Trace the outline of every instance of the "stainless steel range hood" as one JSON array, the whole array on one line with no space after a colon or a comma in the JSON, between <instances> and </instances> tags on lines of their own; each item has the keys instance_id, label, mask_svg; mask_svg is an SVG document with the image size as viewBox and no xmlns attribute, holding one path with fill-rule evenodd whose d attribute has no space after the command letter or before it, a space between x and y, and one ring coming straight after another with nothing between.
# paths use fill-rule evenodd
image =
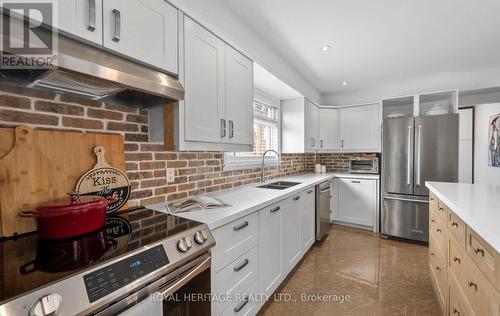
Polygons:
<instances>
[{"instance_id":1,"label":"stainless steel range hood","mask_svg":"<svg viewBox=\"0 0 500 316\"><path fill-rule=\"evenodd\" d=\"M164 73L97 48L76 41L63 36L59 36L57 55L57 67L45 69L0 69L0 82L43 90L47 90L63 94L68 94L91 99L136 106L149 106L162 104L184 99L184 89L177 79ZM4 53L11 53L5 50Z\"/></svg>"}]
</instances>

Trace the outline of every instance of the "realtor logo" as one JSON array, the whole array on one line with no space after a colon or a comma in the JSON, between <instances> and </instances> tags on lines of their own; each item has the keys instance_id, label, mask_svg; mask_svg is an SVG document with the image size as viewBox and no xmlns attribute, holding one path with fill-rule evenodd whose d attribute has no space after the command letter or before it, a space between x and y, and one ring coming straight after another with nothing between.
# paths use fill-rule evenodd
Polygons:
<instances>
[{"instance_id":1,"label":"realtor logo","mask_svg":"<svg viewBox=\"0 0 500 316\"><path fill-rule=\"evenodd\" d=\"M58 38L56 29L57 19L56 1L52 0L23 0L0 0L0 4L2 9L1 22L1 37L0 69L22 69L45 68L56 65L57 40Z\"/></svg>"}]
</instances>

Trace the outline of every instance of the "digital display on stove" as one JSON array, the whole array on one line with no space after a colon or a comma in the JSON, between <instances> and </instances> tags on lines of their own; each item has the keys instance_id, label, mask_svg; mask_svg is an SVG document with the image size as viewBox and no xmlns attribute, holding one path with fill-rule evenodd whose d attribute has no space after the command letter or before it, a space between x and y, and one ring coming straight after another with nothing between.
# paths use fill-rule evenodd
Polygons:
<instances>
[{"instance_id":1,"label":"digital display on stove","mask_svg":"<svg viewBox=\"0 0 500 316\"><path fill-rule=\"evenodd\" d=\"M148 274L169 263L169 261L163 246L158 244L158 246L125 259L83 276L84 281L89 301L91 303L136 280L143 276Z\"/></svg>"}]
</instances>

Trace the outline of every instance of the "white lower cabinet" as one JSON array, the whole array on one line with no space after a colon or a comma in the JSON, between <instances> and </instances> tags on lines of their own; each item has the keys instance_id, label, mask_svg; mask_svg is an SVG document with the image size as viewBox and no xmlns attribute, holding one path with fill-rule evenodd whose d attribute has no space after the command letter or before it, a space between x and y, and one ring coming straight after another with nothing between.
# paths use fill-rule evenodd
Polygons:
<instances>
[{"instance_id":1,"label":"white lower cabinet","mask_svg":"<svg viewBox=\"0 0 500 316\"><path fill-rule=\"evenodd\" d=\"M351 224L373 228L378 208L378 200L377 196L378 186L378 180L350 178L339 179L338 197L338 221Z\"/></svg>"},{"instance_id":2,"label":"white lower cabinet","mask_svg":"<svg viewBox=\"0 0 500 316\"><path fill-rule=\"evenodd\" d=\"M281 244L282 224L282 218L287 215L282 213L287 211L285 206L286 204L284 200L271 206L259 211L259 247L259 288L261 293L268 295L272 294L276 290L280 283L282 274L280 261L282 254Z\"/></svg>"},{"instance_id":3,"label":"white lower cabinet","mask_svg":"<svg viewBox=\"0 0 500 316\"><path fill-rule=\"evenodd\" d=\"M303 191L234 221L212 231L216 241L216 245L212 252L212 266L211 270L212 284L212 295L223 296L231 298L227 301L212 301L212 315L255 315L264 304L266 298L273 294L280 284L313 244L315 239L315 201L314 186Z\"/></svg>"},{"instance_id":4,"label":"white lower cabinet","mask_svg":"<svg viewBox=\"0 0 500 316\"><path fill-rule=\"evenodd\" d=\"M315 192L314 187L305 191L301 195L301 205L299 209L300 215L300 245L301 249L307 249L314 244L315 240Z\"/></svg>"}]
</instances>

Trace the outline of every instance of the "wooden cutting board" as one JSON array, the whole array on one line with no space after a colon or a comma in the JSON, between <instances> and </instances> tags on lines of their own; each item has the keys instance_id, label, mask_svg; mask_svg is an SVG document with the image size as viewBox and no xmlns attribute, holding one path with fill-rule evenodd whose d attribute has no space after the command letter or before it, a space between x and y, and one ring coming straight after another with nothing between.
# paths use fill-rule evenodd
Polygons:
<instances>
[{"instance_id":1,"label":"wooden cutting board","mask_svg":"<svg viewBox=\"0 0 500 316\"><path fill-rule=\"evenodd\" d=\"M81 176L96 164L96 157L93 150L97 146L105 147L107 161L112 166L125 172L124 144L122 135L40 130L34 130L27 126L19 126L15 128L0 128L0 228L2 237L7 237L36 230L36 223L34 219L22 218L17 215L19 211L33 209L41 203L54 199L66 197L66 193L74 191L76 183Z\"/></svg>"}]
</instances>

